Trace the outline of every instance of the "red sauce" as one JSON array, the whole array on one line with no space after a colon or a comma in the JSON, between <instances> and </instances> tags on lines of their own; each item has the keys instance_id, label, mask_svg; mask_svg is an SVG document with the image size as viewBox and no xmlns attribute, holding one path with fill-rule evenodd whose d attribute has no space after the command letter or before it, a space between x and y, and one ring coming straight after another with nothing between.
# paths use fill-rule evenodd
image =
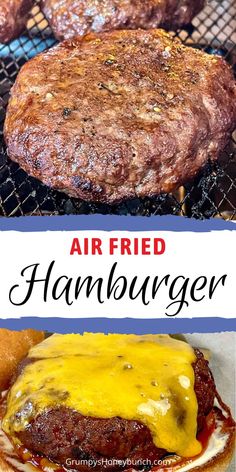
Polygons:
<instances>
[{"instance_id":1,"label":"red sauce","mask_svg":"<svg viewBox=\"0 0 236 472\"><path fill-rule=\"evenodd\" d=\"M213 410L205 419L205 423L203 428L199 434L197 435L197 439L198 439L202 446L202 450L201 454L198 455L193 458L181 459L174 464L169 467L155 467L155 471L162 472L173 472L177 471L182 467L188 464L191 464L196 458L201 456L205 451L208 445L209 441L210 438L215 429L216 426L215 415Z\"/></svg>"},{"instance_id":2,"label":"red sauce","mask_svg":"<svg viewBox=\"0 0 236 472\"><path fill-rule=\"evenodd\" d=\"M41 471L43 472L49 468L50 468L56 472L64 472L67 470L66 469L52 462L48 459L35 454L30 453L27 449L21 446L16 447L17 456L19 456L23 463L32 465L37 468Z\"/></svg>"},{"instance_id":3,"label":"red sauce","mask_svg":"<svg viewBox=\"0 0 236 472\"><path fill-rule=\"evenodd\" d=\"M235 424L230 413L227 418L223 415L222 411L215 407L210 414L205 418L205 423L201 432L197 435L197 439L199 440L202 445L202 451L200 455L193 457L195 458L180 459L170 466L158 466L153 468L151 472L177 472L180 468L190 464L204 453L207 448L210 438L216 428L216 420L222 421L222 431L228 432L231 428L235 428ZM221 400L221 405L228 414L231 411L224 405ZM168 456L165 458L168 459Z\"/></svg>"},{"instance_id":4,"label":"red sauce","mask_svg":"<svg viewBox=\"0 0 236 472\"><path fill-rule=\"evenodd\" d=\"M24 463L30 464L36 467L43 472L49 468L50 468L56 472L64 472L68 470L63 467L59 466L47 459L43 458L40 456L31 454L26 448L22 447L17 447L17 453ZM207 416L203 430L199 433L198 438L202 445L203 451L207 448L208 443L209 439L215 428L215 416L214 411ZM159 472L176 472L182 467L190 463L198 457L197 455L193 458L184 459L180 459L176 456L172 455L174 456L169 456L169 459L176 460L173 464L169 465L161 465L153 467L152 471ZM164 460L168 461L168 456L166 456Z\"/></svg>"},{"instance_id":5,"label":"red sauce","mask_svg":"<svg viewBox=\"0 0 236 472\"><path fill-rule=\"evenodd\" d=\"M161 464L152 468L152 472L177 472L182 467L190 464L206 450L210 438L216 427L216 420L222 421L222 428L224 432L235 426L235 424L230 415L227 419L218 408L214 408L210 414L205 419L205 423L203 428L197 437L202 445L202 451L200 455L193 458L184 459L174 455L167 456L162 460L167 462L169 460L173 461L172 465ZM51 468L52 471L59 472L68 472L68 469L61 466L57 465L49 460L38 455L32 453L22 446L18 446L16 449L16 453L22 463L29 464L37 468L39 472L46 472ZM129 472L133 469L128 469L123 472Z\"/></svg>"}]
</instances>

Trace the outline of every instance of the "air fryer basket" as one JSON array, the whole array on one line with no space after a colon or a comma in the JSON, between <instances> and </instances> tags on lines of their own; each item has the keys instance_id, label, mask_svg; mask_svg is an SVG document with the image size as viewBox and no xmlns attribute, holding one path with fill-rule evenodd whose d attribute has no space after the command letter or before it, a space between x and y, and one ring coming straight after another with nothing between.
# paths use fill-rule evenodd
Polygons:
<instances>
[{"instance_id":1,"label":"air fryer basket","mask_svg":"<svg viewBox=\"0 0 236 472\"><path fill-rule=\"evenodd\" d=\"M130 200L118 205L112 206L87 203L83 201L71 198L62 193L54 191L29 176L16 164L10 161L7 156L2 134L5 111L9 95L9 91L21 66L30 58L53 45L56 41L36 1L27 29L21 37L6 46L0 44L0 216L43 215L78 214L88 214L92 213L146 215L159 214L169 214L182 215L202 219L215 216L227 219L236 219L236 140L233 138L217 164L208 163L196 179L172 194L151 198ZM190 26L176 34L182 41L191 46L201 48L209 53L222 55L236 70L236 5L235 0L209 0L207 5Z\"/></svg>"}]
</instances>

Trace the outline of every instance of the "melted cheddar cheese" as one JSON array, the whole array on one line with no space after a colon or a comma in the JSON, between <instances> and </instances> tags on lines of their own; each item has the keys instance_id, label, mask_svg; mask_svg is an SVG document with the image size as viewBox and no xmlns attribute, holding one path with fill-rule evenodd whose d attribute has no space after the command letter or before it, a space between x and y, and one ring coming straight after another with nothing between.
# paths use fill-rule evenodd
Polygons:
<instances>
[{"instance_id":1,"label":"melted cheddar cheese","mask_svg":"<svg viewBox=\"0 0 236 472\"><path fill-rule=\"evenodd\" d=\"M59 405L71 408L86 416L109 418L117 416L129 420L138 420L149 427L156 446L184 457L195 456L201 452L201 444L196 440L197 424L197 401L194 389L194 372L192 367L195 357L193 349L186 343L173 339L166 335L127 335L113 334L107 335L86 333L82 335L75 334L67 335L54 335L30 350L29 355L34 361L26 366L11 389L8 398L7 412L3 422L3 430L17 442L17 432L24 430L32 419L41 412Z\"/></svg>"}]
</instances>

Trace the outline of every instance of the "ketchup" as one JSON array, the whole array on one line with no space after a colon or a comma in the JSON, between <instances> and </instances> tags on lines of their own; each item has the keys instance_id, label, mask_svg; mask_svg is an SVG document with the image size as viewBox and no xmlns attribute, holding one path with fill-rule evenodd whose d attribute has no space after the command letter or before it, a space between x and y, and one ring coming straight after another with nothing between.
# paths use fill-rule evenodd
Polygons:
<instances>
[{"instance_id":1,"label":"ketchup","mask_svg":"<svg viewBox=\"0 0 236 472\"><path fill-rule=\"evenodd\" d=\"M48 459L42 457L38 455L30 453L27 449L21 446L16 446L16 451L18 456L22 461L23 463L32 465L38 469L43 472L51 470L57 472L64 472L67 470L66 469L52 462Z\"/></svg>"},{"instance_id":2,"label":"ketchup","mask_svg":"<svg viewBox=\"0 0 236 472\"><path fill-rule=\"evenodd\" d=\"M17 453L20 456L24 463L30 464L36 467L43 472L47 471L51 469L56 472L64 472L68 469L66 469L53 463L49 460L36 455L31 454L28 450L22 447L18 447ZM173 460L173 463L170 465L164 465L154 466L152 469L153 472L176 472L182 467L190 463L194 460L200 456L196 456L193 458L189 458L183 459L179 458L173 454L169 456L169 460ZM209 439L215 428L215 415L213 410L206 418L204 426L202 430L199 434L197 438L202 444L202 453L207 447ZM134 469L130 469L123 472L128 472ZM168 461L168 456L163 460Z\"/></svg>"},{"instance_id":3,"label":"ketchup","mask_svg":"<svg viewBox=\"0 0 236 472\"><path fill-rule=\"evenodd\" d=\"M223 414L222 411L215 407L210 414L205 419L204 425L197 437L202 446L202 451L200 455L190 458L180 458L173 454L163 458L163 462L168 460L172 462L171 465L159 465L151 468L151 472L176 472L180 469L188 464L190 464L204 453L208 445L210 437L216 428L216 418L223 423L222 429L226 431L235 426L235 425L230 415L227 419ZM15 449L17 455L24 464L30 464L42 472L50 471L54 472L68 472L68 469L65 468L54 463L47 459L32 453L22 446L16 446ZM133 469L128 469L122 472L133 472Z\"/></svg>"},{"instance_id":4,"label":"ketchup","mask_svg":"<svg viewBox=\"0 0 236 472\"><path fill-rule=\"evenodd\" d=\"M214 431L216 426L215 419L215 415L213 410L205 419L205 422L203 428L197 437L202 446L202 450L200 455L196 456L193 458L181 458L174 460L172 464L167 466L155 466L152 470L152 472L176 472L182 467L188 464L190 464L206 450L210 437ZM165 458L166 462L168 459L168 455ZM172 455L173 459L176 456ZM169 457L171 461L171 454Z\"/></svg>"}]
</instances>

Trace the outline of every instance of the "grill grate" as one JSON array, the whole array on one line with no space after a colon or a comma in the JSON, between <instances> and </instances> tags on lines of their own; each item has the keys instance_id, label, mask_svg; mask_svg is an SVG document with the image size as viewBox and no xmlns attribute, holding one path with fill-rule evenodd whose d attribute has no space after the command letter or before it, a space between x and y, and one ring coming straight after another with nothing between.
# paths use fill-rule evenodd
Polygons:
<instances>
[{"instance_id":1,"label":"grill grate","mask_svg":"<svg viewBox=\"0 0 236 472\"><path fill-rule=\"evenodd\" d=\"M27 60L56 43L48 24L37 3L33 9L27 28L23 35L6 46L0 44L0 216L83 214L101 213L106 214L119 214L144 215L167 214L182 215L202 219L212 217L220 217L226 219L236 219L236 141L233 137L230 144L221 157L219 162L213 164L209 162L194 181L172 194L151 198L130 200L118 205L111 206L100 204L87 203L77 199L73 199L61 193L52 190L33 178L29 177L18 165L8 160L3 140L2 131L6 107L10 89L20 68ZM210 0L205 9L193 20L193 24L173 35L180 37L183 42L194 47L198 47L210 53L222 55L236 69L236 7L235 0Z\"/></svg>"}]
</instances>

